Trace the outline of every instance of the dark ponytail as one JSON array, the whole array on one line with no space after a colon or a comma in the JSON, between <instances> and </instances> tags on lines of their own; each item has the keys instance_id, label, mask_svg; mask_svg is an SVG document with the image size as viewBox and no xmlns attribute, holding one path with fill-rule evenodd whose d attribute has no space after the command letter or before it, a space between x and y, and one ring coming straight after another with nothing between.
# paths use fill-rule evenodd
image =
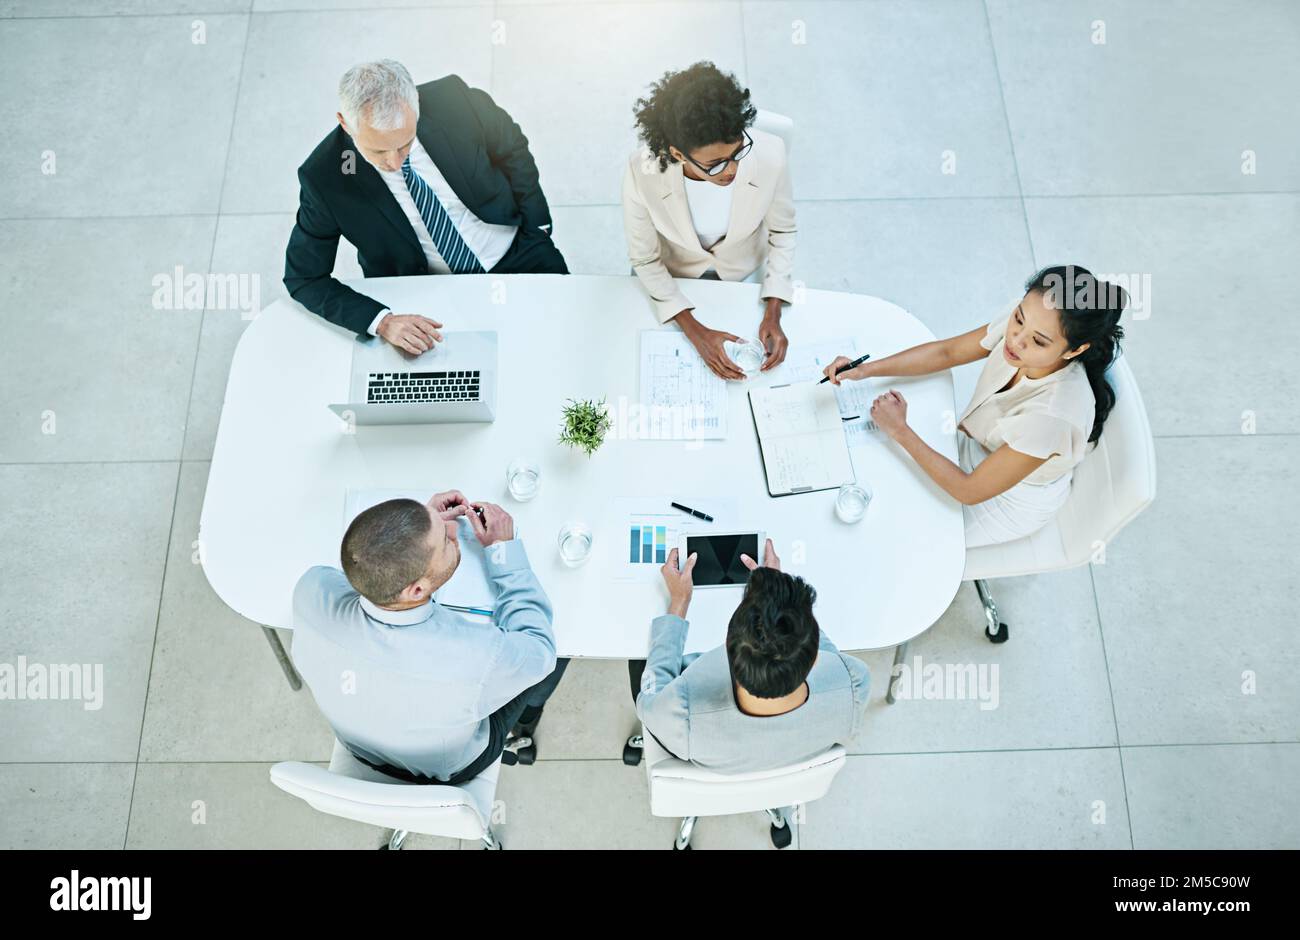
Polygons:
<instances>
[{"instance_id":1,"label":"dark ponytail","mask_svg":"<svg viewBox=\"0 0 1300 940\"><path fill-rule=\"evenodd\" d=\"M1071 351L1088 343L1088 349L1076 358L1084 368L1095 399L1095 416L1089 442L1098 441L1105 421L1116 401L1115 392L1104 375L1120 351L1119 344L1124 332L1119 322L1128 301L1128 293L1121 286L1100 280L1084 267L1073 265L1047 267L1033 275L1025 284L1026 293L1042 292L1046 306L1058 312L1063 334Z\"/></svg>"}]
</instances>

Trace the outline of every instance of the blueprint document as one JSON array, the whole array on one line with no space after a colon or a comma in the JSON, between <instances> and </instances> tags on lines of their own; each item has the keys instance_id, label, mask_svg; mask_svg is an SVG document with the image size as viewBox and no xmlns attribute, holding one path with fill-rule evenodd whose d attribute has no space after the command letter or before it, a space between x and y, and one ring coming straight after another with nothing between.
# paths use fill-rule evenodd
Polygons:
<instances>
[{"instance_id":1,"label":"blueprint document","mask_svg":"<svg viewBox=\"0 0 1300 940\"><path fill-rule=\"evenodd\" d=\"M726 437L728 395L725 382L712 373L686 337L676 330L646 330L640 334L640 406L646 410L648 436L655 439L722 439Z\"/></svg>"}]
</instances>

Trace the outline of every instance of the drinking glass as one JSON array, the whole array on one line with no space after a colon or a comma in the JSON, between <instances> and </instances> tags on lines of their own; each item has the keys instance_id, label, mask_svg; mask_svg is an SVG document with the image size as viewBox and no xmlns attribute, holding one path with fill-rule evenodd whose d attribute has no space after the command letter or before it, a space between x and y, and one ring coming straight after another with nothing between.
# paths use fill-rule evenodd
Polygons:
<instances>
[{"instance_id":1,"label":"drinking glass","mask_svg":"<svg viewBox=\"0 0 1300 940\"><path fill-rule=\"evenodd\" d=\"M862 484L852 483L841 486L837 493L835 504L835 512L839 519L846 523L856 523L864 517L872 497L871 490Z\"/></svg>"},{"instance_id":2,"label":"drinking glass","mask_svg":"<svg viewBox=\"0 0 1300 940\"><path fill-rule=\"evenodd\" d=\"M523 458L516 458L508 465L506 473L508 490L512 498L520 502L526 502L535 497L540 486L540 467L536 462Z\"/></svg>"},{"instance_id":3,"label":"drinking glass","mask_svg":"<svg viewBox=\"0 0 1300 940\"><path fill-rule=\"evenodd\" d=\"M589 558L593 539L592 531L582 523L570 522L560 528L557 543L561 559L568 567L576 567L582 564Z\"/></svg>"}]
</instances>

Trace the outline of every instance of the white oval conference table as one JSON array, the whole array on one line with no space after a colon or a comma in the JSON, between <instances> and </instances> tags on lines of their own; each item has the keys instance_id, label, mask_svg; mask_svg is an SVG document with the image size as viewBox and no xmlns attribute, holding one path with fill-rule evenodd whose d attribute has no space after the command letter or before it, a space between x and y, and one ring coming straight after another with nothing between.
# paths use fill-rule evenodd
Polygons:
<instances>
[{"instance_id":1,"label":"white oval conference table","mask_svg":"<svg viewBox=\"0 0 1300 940\"><path fill-rule=\"evenodd\" d=\"M703 442L634 439L615 434L590 457L557 443L563 405L569 398L638 401L639 333L658 326L635 277L481 275L368 279L350 285L400 312L425 314L444 324L444 330L494 330L500 335L495 423L347 428L326 404L347 401L354 337L284 298L266 309L246 328L233 358L201 517L200 541L203 570L216 593L231 609L264 626L292 628L291 592L310 565L337 565L347 489L461 490L469 498L499 502L513 515L535 571L553 604L558 654L571 657L644 658L652 619L665 611L666 592L657 574L640 582L617 579L628 560L628 520L614 508L617 497L647 497L668 512L670 500L731 500L740 526L767 531L787 571L806 578L817 590L815 613L821 626L842 650L894 647L920 634L939 618L957 592L965 561L961 507L930 481L900 448L878 431L850 451L856 477L874 492L866 517L852 526L836 519L834 490L770 497L746 393L755 384L780 384L775 372L728 385L727 437ZM876 359L935 336L899 306L868 296L808 289L783 317L792 360L802 345L849 336ZM952 379L947 373L917 379L869 380L875 389L897 388L909 401L909 422L932 447L956 460ZM754 284L694 281L682 284L703 322L745 337L754 337L761 311ZM695 589L687 651L701 651L722 643L741 588ZM541 464L540 491L532 502L514 502L505 489L505 466L520 455ZM584 522L594 533L591 558L579 568L565 567L558 554L557 533L569 521Z\"/></svg>"}]
</instances>

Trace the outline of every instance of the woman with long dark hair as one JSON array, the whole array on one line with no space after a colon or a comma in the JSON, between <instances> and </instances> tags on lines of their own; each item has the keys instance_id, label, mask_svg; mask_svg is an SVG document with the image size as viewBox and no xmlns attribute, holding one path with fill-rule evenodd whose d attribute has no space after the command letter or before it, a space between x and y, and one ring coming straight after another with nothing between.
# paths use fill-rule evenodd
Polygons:
<instances>
[{"instance_id":1,"label":"woman with long dark hair","mask_svg":"<svg viewBox=\"0 0 1300 940\"><path fill-rule=\"evenodd\" d=\"M833 383L870 377L923 375L986 359L973 397L959 420L961 467L929 447L907 424L907 402L893 390L876 398L871 410L872 419L911 456L936 483L964 506L967 548L1005 542L1033 533L1051 520L1068 496L1072 471L1099 438L1116 397L1104 374L1118 353L1123 331L1119 323L1128 295L1120 286L1099 280L1087 269L1073 265L1044 268L1025 284L1025 294L1006 317L953 338L923 344L836 375L835 370L850 360L840 356L825 370Z\"/></svg>"},{"instance_id":2,"label":"woman with long dark hair","mask_svg":"<svg viewBox=\"0 0 1300 940\"><path fill-rule=\"evenodd\" d=\"M637 126L645 146L631 155L624 176L622 196L629 261L650 297L659 322L676 322L711 369L725 380L745 377L724 349L724 342L740 339L729 332L712 329L695 316L695 306L673 281L675 277L742 281L763 272L759 295L764 311L756 333L766 352L762 370L770 369L784 360L788 342L781 326L782 304L793 302L792 264L795 240L795 217L785 147L782 138L751 127L757 114L746 88L708 61L680 71L668 71L634 107Z\"/></svg>"}]
</instances>

